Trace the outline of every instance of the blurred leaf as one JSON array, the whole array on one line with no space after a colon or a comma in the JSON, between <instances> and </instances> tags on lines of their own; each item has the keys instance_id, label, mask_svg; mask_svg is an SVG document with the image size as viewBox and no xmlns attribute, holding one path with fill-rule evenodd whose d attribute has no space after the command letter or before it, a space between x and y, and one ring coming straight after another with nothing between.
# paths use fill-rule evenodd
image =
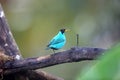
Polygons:
<instances>
[{"instance_id":1,"label":"blurred leaf","mask_svg":"<svg viewBox=\"0 0 120 80\"><path fill-rule=\"evenodd\" d=\"M102 56L101 61L96 64L91 68L89 70L87 73L80 75L79 76L77 79L78 80L120 80L119 74L120 76L120 61L119 63L120 59L120 44L114 47L110 50L104 53L107 55Z\"/></svg>"}]
</instances>

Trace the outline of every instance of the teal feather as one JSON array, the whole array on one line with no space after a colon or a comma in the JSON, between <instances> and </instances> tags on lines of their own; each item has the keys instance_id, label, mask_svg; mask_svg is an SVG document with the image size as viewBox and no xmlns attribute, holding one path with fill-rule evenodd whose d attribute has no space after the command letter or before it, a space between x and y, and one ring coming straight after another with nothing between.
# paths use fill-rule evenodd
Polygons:
<instances>
[{"instance_id":1,"label":"teal feather","mask_svg":"<svg viewBox=\"0 0 120 80\"><path fill-rule=\"evenodd\" d=\"M65 29L61 29L55 37L54 36L52 40L51 38L51 40L47 46L46 50L47 49L51 49L56 50L60 49L64 46L66 42L66 38L64 33L65 31ZM63 30L63 31L62 32L62 30Z\"/></svg>"}]
</instances>

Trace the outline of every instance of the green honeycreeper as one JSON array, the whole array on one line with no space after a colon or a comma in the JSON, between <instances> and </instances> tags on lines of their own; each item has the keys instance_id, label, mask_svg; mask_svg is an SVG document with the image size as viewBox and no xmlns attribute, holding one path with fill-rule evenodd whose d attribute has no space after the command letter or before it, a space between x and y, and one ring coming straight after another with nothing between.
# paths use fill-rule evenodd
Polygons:
<instances>
[{"instance_id":1,"label":"green honeycreeper","mask_svg":"<svg viewBox=\"0 0 120 80\"><path fill-rule=\"evenodd\" d=\"M47 49L52 49L54 52L55 53L54 49L55 50L61 49L65 44L66 42L65 32L69 30L65 29L60 29L60 30L57 35L53 37L47 46L47 48L45 49L49 50Z\"/></svg>"}]
</instances>

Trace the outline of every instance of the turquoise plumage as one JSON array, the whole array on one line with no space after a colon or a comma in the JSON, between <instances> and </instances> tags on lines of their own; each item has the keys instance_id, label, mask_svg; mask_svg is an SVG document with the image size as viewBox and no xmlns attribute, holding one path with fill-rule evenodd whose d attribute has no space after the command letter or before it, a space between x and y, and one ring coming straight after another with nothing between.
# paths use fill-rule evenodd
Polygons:
<instances>
[{"instance_id":1,"label":"turquoise plumage","mask_svg":"<svg viewBox=\"0 0 120 80\"><path fill-rule=\"evenodd\" d=\"M64 46L66 42L65 31L68 31L65 29L60 29L60 30L56 36L55 37L54 36L52 40L51 38L51 40L47 46L47 49L53 49L53 51L56 50L60 49Z\"/></svg>"}]
</instances>

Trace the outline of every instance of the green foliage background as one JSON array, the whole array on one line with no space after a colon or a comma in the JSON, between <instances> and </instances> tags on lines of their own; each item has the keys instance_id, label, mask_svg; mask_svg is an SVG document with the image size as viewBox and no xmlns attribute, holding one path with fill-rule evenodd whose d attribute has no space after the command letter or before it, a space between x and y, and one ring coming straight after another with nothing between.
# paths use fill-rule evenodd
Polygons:
<instances>
[{"instance_id":1,"label":"green foliage background","mask_svg":"<svg viewBox=\"0 0 120 80\"><path fill-rule=\"evenodd\" d=\"M78 76L77 80L120 80L120 44L116 46L104 53L106 54L100 58L102 59L93 66L86 70L89 70L87 71L83 70L84 73L79 76Z\"/></svg>"},{"instance_id":2,"label":"green foliage background","mask_svg":"<svg viewBox=\"0 0 120 80\"><path fill-rule=\"evenodd\" d=\"M60 51L66 50L74 46L76 46L76 34L79 34L80 39L79 41L79 45L80 47L84 46L95 47L106 48L110 48L114 45L119 43L120 37L120 8L120 1L118 0L0 0L0 2L2 5L7 19L14 36L17 43L23 56L23 57L27 58L28 57L43 56L49 54L53 53L52 52L51 50L47 51L45 50L46 46L51 38L55 35L56 35L59 29L62 28L67 28L72 30L66 33L67 41L67 42L63 49L59 50ZM84 62L74 63L64 64L42 69L52 74L62 77L66 80L75 80L79 73L81 74L84 67L89 67L95 65L95 64L100 61L82 61ZM104 71L104 69L102 66L101 69L103 68ZM119 68L116 69L119 70ZM112 53L111 51L110 54Z\"/></svg>"}]
</instances>

